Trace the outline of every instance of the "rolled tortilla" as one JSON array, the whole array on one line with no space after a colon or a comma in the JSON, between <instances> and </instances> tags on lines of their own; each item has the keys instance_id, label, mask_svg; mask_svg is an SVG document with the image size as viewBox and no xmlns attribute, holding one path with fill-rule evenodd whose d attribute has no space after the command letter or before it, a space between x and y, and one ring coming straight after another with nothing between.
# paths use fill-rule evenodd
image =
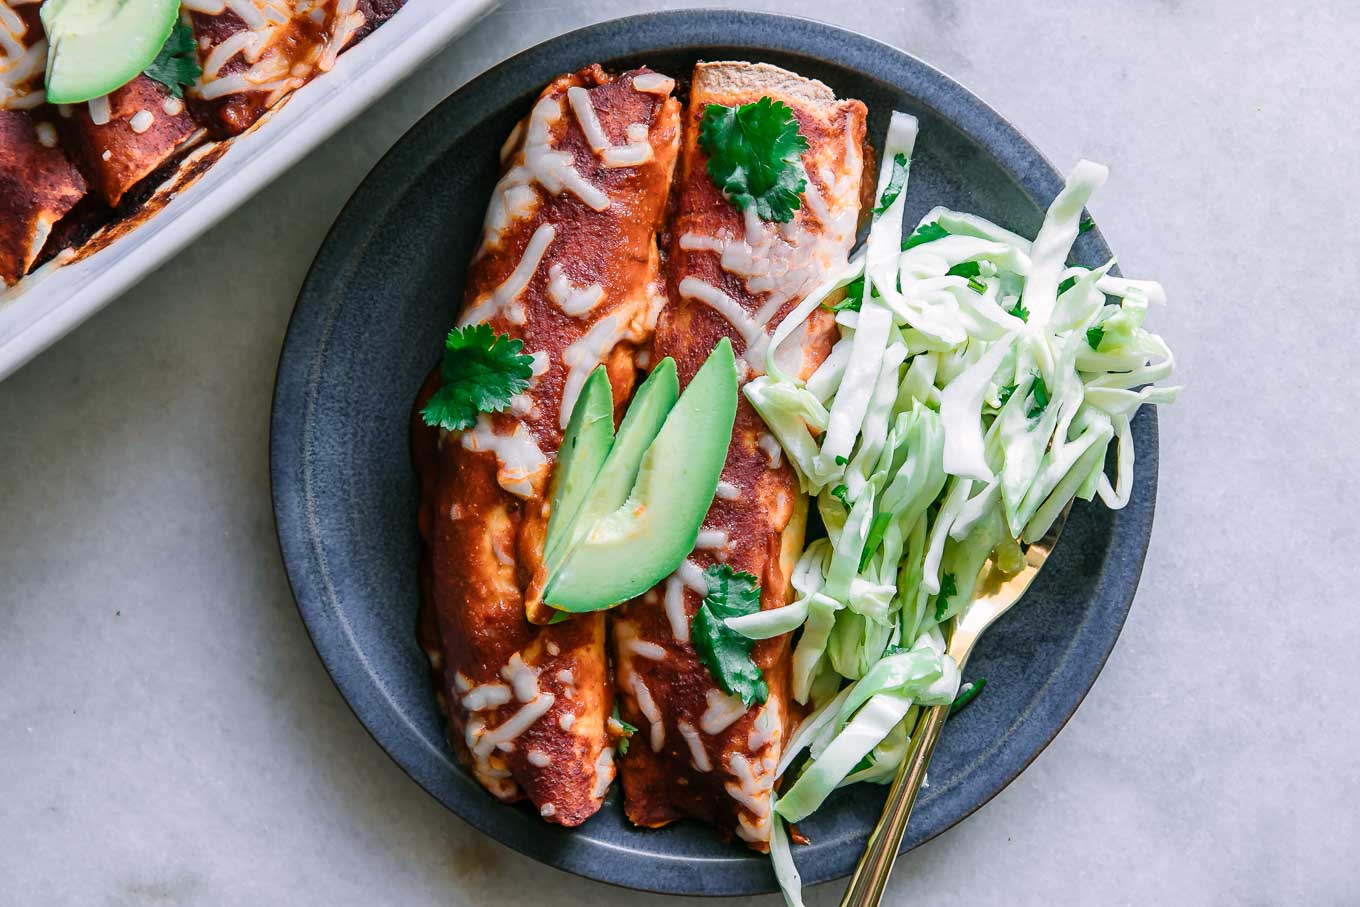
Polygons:
<instances>
[{"instance_id":1,"label":"rolled tortilla","mask_svg":"<svg viewBox=\"0 0 1360 907\"><path fill-rule=\"evenodd\" d=\"M860 101L837 100L828 86L769 65L718 61L697 66L684 122L683 147L666 273L670 303L659 321L652 357L674 356L683 385L695 372L721 337L729 337L739 355L739 380L748 380L764 368L766 342L778 323L829 271L843 266L854 239L860 204L866 110ZM720 689L692 646L689 629L705 592L703 569L717 562L756 576L763 610L787 604L791 571L802 547L806 512L796 475L757 414L739 393L736 423L719 490L701 530L698 546L675 576L620 610L611 628L620 713L640 730L620 764L626 811L635 823L653 828L687 816L698 818L762 851L768 847L774 773L790 728L790 656L788 635L756 642L752 654L769 688L767 701L750 707ZM707 157L698 144L699 125L706 105L740 106L768 96L791 107L810 148L802 155L808 182L799 210L788 224L767 223L732 206L706 173ZM808 376L829 352L834 339L834 318L820 310L809 320L807 329L781 346L781 367Z\"/></svg>"},{"instance_id":2,"label":"rolled tortilla","mask_svg":"<svg viewBox=\"0 0 1360 907\"><path fill-rule=\"evenodd\" d=\"M546 88L502 151L505 171L494 192L479 248L470 269L461 324L484 323L524 341L524 351L534 355L536 376L510 412L482 417L472 430L442 436L414 416L413 453L421 480L424 606L420 634L440 684L452 740L478 780L502 801L528 797L547 821L575 826L597 811L614 776L613 741L607 726L612 704L603 613L585 614L547 626L526 619L525 591L542 571L542 551L548 516L547 491L562 432L585 377L602 362L607 366L617 404L628 399L635 376L634 354L651 336L662 301L657 244L679 142L679 104L669 96L673 81L643 69L612 77L596 66L557 79ZM417 408L439 384L437 372L422 391Z\"/></svg>"}]
</instances>

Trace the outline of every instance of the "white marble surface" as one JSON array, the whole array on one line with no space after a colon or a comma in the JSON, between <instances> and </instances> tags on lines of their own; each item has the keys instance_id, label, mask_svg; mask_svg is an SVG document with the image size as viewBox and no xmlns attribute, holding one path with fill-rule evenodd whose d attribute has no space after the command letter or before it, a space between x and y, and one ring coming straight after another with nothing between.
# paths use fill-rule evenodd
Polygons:
<instances>
[{"instance_id":1,"label":"white marble surface","mask_svg":"<svg viewBox=\"0 0 1360 907\"><path fill-rule=\"evenodd\" d=\"M899 862L889 902L985 904L1346 904L1360 896L1360 747L1357 509L1354 336L1360 184L1359 18L1349 0L1301 4L1224 0L1092 3L991 0L829 5L804 1L760 5L826 16L911 51L955 76L1012 119L1061 167L1083 155L1112 164L1113 177L1092 208L1128 273L1161 278L1173 300L1155 323L1178 351L1187 394L1162 414L1162 481L1157 524L1142 587L1123 637L1093 693L1058 739L1017 782L970 820ZM0 386L0 904L654 905L663 901L559 874L481 837L423 793L371 741L334 690L305 636L278 562L267 484L266 439L274 365L297 288L334 214L378 157L428 107L494 62L541 39L609 15L664 6L661 2L510 2L367 115L163 269ZM809 904L836 904L839 885L812 890Z\"/></svg>"}]
</instances>

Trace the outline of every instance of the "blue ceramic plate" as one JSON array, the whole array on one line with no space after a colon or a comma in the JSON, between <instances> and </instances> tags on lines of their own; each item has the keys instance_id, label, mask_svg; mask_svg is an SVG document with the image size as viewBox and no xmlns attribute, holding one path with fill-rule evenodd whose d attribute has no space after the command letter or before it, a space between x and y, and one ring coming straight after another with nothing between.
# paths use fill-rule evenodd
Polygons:
<instances>
[{"instance_id":1,"label":"blue ceramic plate","mask_svg":"<svg viewBox=\"0 0 1360 907\"><path fill-rule=\"evenodd\" d=\"M1060 174L1014 127L960 85L915 58L862 36L810 21L745 12L683 11L620 19L564 35L505 62L452 95L411 130L370 174L343 211L311 268L288 331L278 371L271 435L273 497L282 552L297 603L321 658L362 723L410 776L459 816L496 839L550 865L599 880L663 893L739 895L775 890L768 860L686 821L658 831L631 827L613 793L600 814L575 831L547 825L527 808L499 804L459 768L445 740L424 657L416 644L417 582L416 482L408 458L407 416L418 387L434 362L460 301L464 273L497 172L497 149L543 85L557 74L597 61L612 69L642 64L683 77L700 58L767 61L825 81L841 96L860 98L870 107L870 137L881 138L893 108L921 118L908 201L909 224L937 203L972 211L1032 236L1062 182ZM1073 714L1111 651L1133 598L1152 526L1157 464L1155 414L1146 407L1138 417L1133 504L1119 513L1078 503L1055 555L1022 604L990 632L969 665L969 675L988 677L987 693L948 724L902 847L910 849L951 827L995 795L1030 763ZM884 789L860 784L840 793L802 827L813 843L797 850L803 877L810 885L849 873L880 810ZM1111 255L1097 231L1079 238L1074 257L1085 266L1102 263Z\"/></svg>"}]
</instances>

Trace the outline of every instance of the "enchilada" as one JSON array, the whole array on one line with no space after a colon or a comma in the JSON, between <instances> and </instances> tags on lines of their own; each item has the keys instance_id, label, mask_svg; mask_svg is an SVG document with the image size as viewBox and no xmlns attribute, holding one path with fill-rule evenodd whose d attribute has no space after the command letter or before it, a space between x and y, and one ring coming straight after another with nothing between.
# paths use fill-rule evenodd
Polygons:
<instances>
[{"instance_id":1,"label":"enchilada","mask_svg":"<svg viewBox=\"0 0 1360 907\"><path fill-rule=\"evenodd\" d=\"M738 378L745 381L762 371L770 334L782 318L829 272L843 266L855 236L865 155L865 106L856 100L837 100L827 86L767 64L700 63L695 71L687 111L666 271L670 305L660 317L651 356L673 356L685 384L721 338L730 338L739 355ZM758 641L750 653L768 690L764 701L749 702L720 688L691 641L691 625L708 588L704 570L717 563L754 576L760 587L760 607L765 610L785 605L794 561L802 549L807 506L795 473L753 409L739 393L736 421L722 479L693 553L670 579L618 611L611 632L621 715L644 731L620 763L626 812L636 824L656 827L684 817L696 817L762 851L768 847L774 773L790 726L789 635ZM788 105L808 146L801 158L806 178L799 207L787 222L763 221L754 203L739 211L710 177L699 128L708 104L738 107L764 98ZM781 368L808 376L828 354L834 337L834 317L818 311L800 334L781 347Z\"/></svg>"},{"instance_id":2,"label":"enchilada","mask_svg":"<svg viewBox=\"0 0 1360 907\"><path fill-rule=\"evenodd\" d=\"M610 716L613 689L607 663L604 613L581 614L559 623L535 624L526 617L526 594L541 577L551 475L564 430L588 374L604 364L616 408L629 398L636 373L635 354L649 340L663 302L657 237L664 215L679 142L679 112L671 79L643 68L613 76L596 65L551 82L502 149L503 175L496 187L469 273L460 325L480 325L521 340L534 361L532 381L507 412L481 415L472 429L444 436L416 417L412 450L422 486L421 532L425 545L421 634L442 695L452 743L479 782L501 800L529 799L545 820L577 826L597 810L615 774ZM436 374L422 391L420 406L440 383Z\"/></svg>"}]
</instances>

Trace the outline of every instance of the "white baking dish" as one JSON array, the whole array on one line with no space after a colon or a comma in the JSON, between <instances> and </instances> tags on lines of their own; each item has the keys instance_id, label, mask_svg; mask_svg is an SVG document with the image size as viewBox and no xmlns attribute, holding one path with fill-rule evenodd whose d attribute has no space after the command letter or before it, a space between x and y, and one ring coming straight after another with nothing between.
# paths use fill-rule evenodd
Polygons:
<instances>
[{"instance_id":1,"label":"white baking dish","mask_svg":"<svg viewBox=\"0 0 1360 907\"><path fill-rule=\"evenodd\" d=\"M237 138L207 173L179 193L146 222L91 255L66 263L52 261L0 294L0 379L4 378L119 295L253 195L341 127L495 5L496 0L408 0L402 9L363 41L340 56L335 68L302 88L250 132Z\"/></svg>"}]
</instances>

